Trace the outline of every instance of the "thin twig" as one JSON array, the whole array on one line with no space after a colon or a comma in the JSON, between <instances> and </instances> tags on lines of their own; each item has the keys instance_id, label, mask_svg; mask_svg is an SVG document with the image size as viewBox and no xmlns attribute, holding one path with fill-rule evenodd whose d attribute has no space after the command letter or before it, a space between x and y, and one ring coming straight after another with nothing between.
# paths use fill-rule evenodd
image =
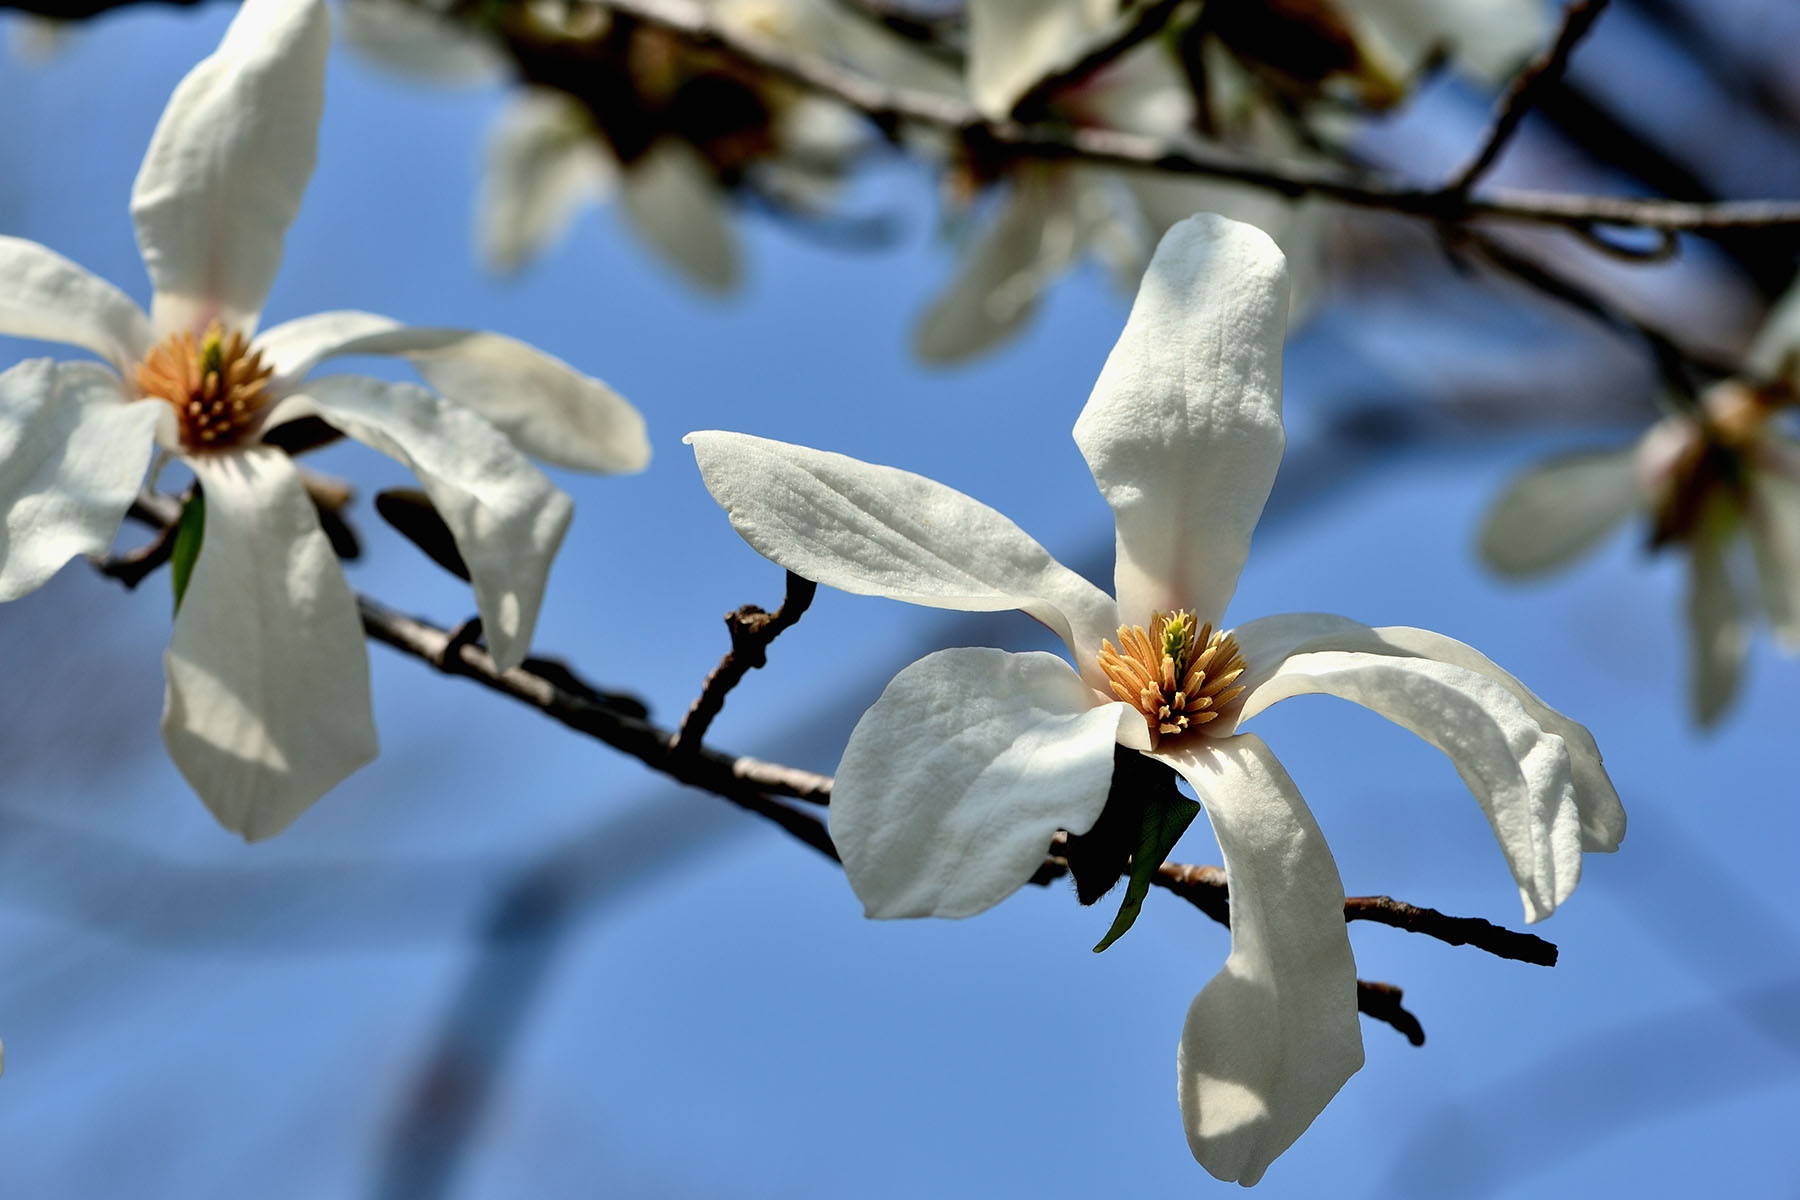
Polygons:
<instances>
[{"instance_id":1,"label":"thin twig","mask_svg":"<svg viewBox=\"0 0 1800 1200\"><path fill-rule=\"evenodd\" d=\"M706 680L701 693L685 715L670 744L672 754L692 754L700 748L705 733L722 708L726 697L749 670L765 666L767 645L799 620L814 598L817 584L788 570L783 604L771 615L756 605L744 605L725 616L732 646Z\"/></svg>"},{"instance_id":2,"label":"thin twig","mask_svg":"<svg viewBox=\"0 0 1800 1200\"><path fill-rule=\"evenodd\" d=\"M158 525L151 540L143 545L120 553L94 557L90 560L102 574L119 581L129 590L134 590L145 578L168 562L172 557L179 521Z\"/></svg>"},{"instance_id":3,"label":"thin twig","mask_svg":"<svg viewBox=\"0 0 1800 1200\"><path fill-rule=\"evenodd\" d=\"M1468 945L1502 958L1543 966L1554 966L1559 955L1556 945L1534 935L1513 931L1479 918L1456 917L1382 896L1348 897L1345 902L1345 921L1366 920L1425 935L1452 945ZM1163 863L1154 882L1191 903L1214 920L1229 925L1229 890L1222 867Z\"/></svg>"},{"instance_id":4,"label":"thin twig","mask_svg":"<svg viewBox=\"0 0 1800 1200\"><path fill-rule=\"evenodd\" d=\"M1572 52L1607 8L1609 0L1579 0L1564 11L1562 26L1555 41L1514 78L1478 151L1445 186L1446 191L1465 196L1492 166L1511 139L1528 113L1545 93L1560 81Z\"/></svg>"}]
</instances>

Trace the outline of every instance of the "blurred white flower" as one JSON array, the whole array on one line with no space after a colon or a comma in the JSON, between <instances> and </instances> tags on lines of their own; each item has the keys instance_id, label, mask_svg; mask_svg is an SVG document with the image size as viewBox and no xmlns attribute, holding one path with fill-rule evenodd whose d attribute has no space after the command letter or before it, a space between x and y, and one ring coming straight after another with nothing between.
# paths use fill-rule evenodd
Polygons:
<instances>
[{"instance_id":1,"label":"blurred white flower","mask_svg":"<svg viewBox=\"0 0 1800 1200\"><path fill-rule=\"evenodd\" d=\"M1116 600L1057 562L1010 520L963 494L916 475L810 449L720 431L690 434L705 483L752 547L795 573L844 590L963 611L1024 610L1062 638L1076 666L1053 654L953 648L906 667L854 728L838 771L829 820L850 882L872 917L965 916L990 908L1032 878L1057 831L1089 832L1107 804L1118 746L1135 750L1178 771L1198 793L1219 843L1230 883L1232 951L1223 969L1192 1002L1178 1052L1179 1099L1192 1152L1213 1175L1253 1184L1362 1063L1355 981L1339 876L1319 828L1273 754L1241 724L1280 698L1329 692L1371 708L1448 754L1487 814L1531 922L1549 915L1575 888L1584 852L1616 849L1625 818L1591 737L1470 647L1422 629L1375 629L1321 613L1268 617L1225 632L1219 627L1282 453L1279 365L1288 305L1284 261L1266 234L1210 214L1179 223L1157 249L1125 329L1075 427L1075 438L1117 520Z\"/></svg>"},{"instance_id":2,"label":"blurred white flower","mask_svg":"<svg viewBox=\"0 0 1800 1200\"><path fill-rule=\"evenodd\" d=\"M327 312L257 332L258 319L314 163L329 31L324 0L246 0L220 45L178 85L158 125L132 191L131 214L155 294L148 317L120 290L35 242L0 236L0 334L83 346L110 364L29 359L0 376L0 601L35 590L73 556L107 549L158 445L190 466L203 492L204 533L167 650L163 736L173 760L222 824L250 839L273 835L376 751L365 646L355 602L291 459L262 435L309 415L405 463L420 479L467 561L489 645L503 668L526 654L550 563L571 515L571 503L520 451L566 466L601 471L641 470L649 457L641 416L608 388L525 344L493 334L410 328L364 312ZM322 360L342 354L403 354L437 390L352 376L306 378Z\"/></svg>"},{"instance_id":3,"label":"blurred white flower","mask_svg":"<svg viewBox=\"0 0 1800 1200\"><path fill-rule=\"evenodd\" d=\"M1774 425L1776 415L1796 403L1792 373L1776 374L1781 348L1799 345L1778 320L1768 325L1751 360L1763 359L1770 370L1755 381L1728 379L1703 392L1697 413L1670 414L1628 447L1561 456L1531 468L1509 484L1485 517L1479 541L1483 558L1497 573L1522 580L1561 569L1595 547L1635 512L1648 520L1650 550L1681 546L1688 556L1689 692L1692 715L1701 727L1714 725L1739 694L1748 652L1750 615L1760 606L1784 652L1800 650L1800 442ZM1795 299L1785 303L1790 324L1800 324Z\"/></svg>"}]
</instances>

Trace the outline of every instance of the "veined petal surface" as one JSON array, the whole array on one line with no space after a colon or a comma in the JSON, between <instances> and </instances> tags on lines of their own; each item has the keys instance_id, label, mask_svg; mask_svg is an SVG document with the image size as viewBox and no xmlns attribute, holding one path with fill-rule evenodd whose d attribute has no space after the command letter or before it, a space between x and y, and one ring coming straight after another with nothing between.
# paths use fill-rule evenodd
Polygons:
<instances>
[{"instance_id":1,"label":"veined petal surface","mask_svg":"<svg viewBox=\"0 0 1800 1200\"><path fill-rule=\"evenodd\" d=\"M1229 883L1232 949L1223 969L1194 999L1186 1016L1177 1059L1179 1100L1191 1151L1210 1174L1251 1186L1304 1130L1363 1062L1355 967L1345 926L1343 888L1328 844L1291 780L1265 744L1252 734L1225 739L1195 739L1156 755L1179 770L1199 795L1220 847Z\"/></svg>"},{"instance_id":2,"label":"veined petal surface","mask_svg":"<svg viewBox=\"0 0 1800 1200\"><path fill-rule=\"evenodd\" d=\"M502 671L518 665L528 652L550 566L572 517L573 505L500 431L476 414L421 387L348 375L311 380L303 393L283 401L270 418L272 424L306 414L318 415L347 435L397 459L415 473L452 534L470 573L489 649Z\"/></svg>"},{"instance_id":3,"label":"veined petal surface","mask_svg":"<svg viewBox=\"0 0 1800 1200\"><path fill-rule=\"evenodd\" d=\"M1551 707L1517 679L1470 646L1445 635L1413 627L1372 627L1330 614L1296 613L1257 619L1232 630L1249 667L1239 681L1251 693L1277 672L1290 655L1315 651L1341 651L1421 657L1478 673L1506 688L1543 730L1562 738L1569 756L1581 823L1583 852L1615 852L1626 832L1626 816L1616 790L1605 769L1599 748L1589 730Z\"/></svg>"},{"instance_id":4,"label":"veined petal surface","mask_svg":"<svg viewBox=\"0 0 1800 1200\"><path fill-rule=\"evenodd\" d=\"M150 323L135 303L115 286L51 250L29 240L0 235L0 314L0 335L65 343L88 349L106 359L124 377L151 345Z\"/></svg>"},{"instance_id":5,"label":"veined petal surface","mask_svg":"<svg viewBox=\"0 0 1800 1200\"><path fill-rule=\"evenodd\" d=\"M128 403L117 376L95 363L57 364L48 359L31 359L0 373L0 601L13 600L38 588L73 556L106 551L141 484L152 451L159 419L169 410L159 403Z\"/></svg>"},{"instance_id":6,"label":"veined petal surface","mask_svg":"<svg viewBox=\"0 0 1800 1200\"><path fill-rule=\"evenodd\" d=\"M1253 227L1204 213L1176 224L1162 240L1141 285L1129 318L1074 429L1075 438L1117 521L1116 593L1122 619L1144 624L1153 610L1191 609L1203 621L1218 623L1234 590L1285 445L1281 417L1281 352L1289 301L1284 258L1268 235Z\"/></svg>"},{"instance_id":7,"label":"veined petal surface","mask_svg":"<svg viewBox=\"0 0 1800 1200\"><path fill-rule=\"evenodd\" d=\"M1240 723L1285 697L1304 694L1331 694L1361 705L1412 732L1445 753L1482 806L1519 888L1528 922L1544 919L1574 890L1581 868L1582 826L1569 754L1563 739L1539 726L1512 691L1487 675L1431 659L1339 651L1314 651L1291 655L1244 697Z\"/></svg>"},{"instance_id":8,"label":"veined petal surface","mask_svg":"<svg viewBox=\"0 0 1800 1200\"><path fill-rule=\"evenodd\" d=\"M213 318L247 334L253 331L282 257L285 234L296 214L315 162L330 25L324 0L245 0L216 51L193 69L177 87L156 128L133 188L131 209L141 253L156 290L151 317L159 335L183 329L198 334Z\"/></svg>"},{"instance_id":9,"label":"veined petal surface","mask_svg":"<svg viewBox=\"0 0 1800 1200\"><path fill-rule=\"evenodd\" d=\"M604 473L636 472L649 464L650 452L644 420L637 410L604 383L521 341L493 333L401 325L386 317L353 311L334 311L297 319L266 331L256 344L277 371L277 386L284 391L307 390L301 379L325 358L355 355L398 355L406 358L435 389L456 404L477 413L509 437L522 451L552 465Z\"/></svg>"},{"instance_id":10,"label":"veined petal surface","mask_svg":"<svg viewBox=\"0 0 1800 1200\"><path fill-rule=\"evenodd\" d=\"M355 601L293 464L282 451L260 446L222 454L195 455L188 460L205 494L204 540L165 657L166 691L162 733L171 758L222 825L252 841L278 834L326 791L376 755L366 649Z\"/></svg>"},{"instance_id":11,"label":"veined petal surface","mask_svg":"<svg viewBox=\"0 0 1800 1200\"><path fill-rule=\"evenodd\" d=\"M1043 652L1016 654L988 648L963 648L936 652L909 665L895 677L853 730L837 772L830 809L830 831L850 882L870 917L968 916L991 907L1022 886L1042 864L1057 830L1084 833L1096 822L1109 794L1115 746L1129 723L1142 729L1142 717L1122 702L1101 702L1063 659Z\"/></svg>"},{"instance_id":12,"label":"veined petal surface","mask_svg":"<svg viewBox=\"0 0 1800 1200\"><path fill-rule=\"evenodd\" d=\"M1480 536L1481 556L1490 567L1505 576L1526 577L1559 569L1592 548L1645 500L1637 477L1635 445L1618 449L1565 456L1535 467L1511 482L1486 515Z\"/></svg>"},{"instance_id":13,"label":"veined petal surface","mask_svg":"<svg viewBox=\"0 0 1800 1200\"><path fill-rule=\"evenodd\" d=\"M820 584L861 595L881 596L936 608L970 611L1023 610L1063 638L1085 673L1107 689L1094 661L1102 638L1115 636L1116 610L1104 592L1064 566L1007 517L954 489L910 472L870 464L845 456L737 433L702 431L688 434L705 484L743 538L766 558Z\"/></svg>"}]
</instances>

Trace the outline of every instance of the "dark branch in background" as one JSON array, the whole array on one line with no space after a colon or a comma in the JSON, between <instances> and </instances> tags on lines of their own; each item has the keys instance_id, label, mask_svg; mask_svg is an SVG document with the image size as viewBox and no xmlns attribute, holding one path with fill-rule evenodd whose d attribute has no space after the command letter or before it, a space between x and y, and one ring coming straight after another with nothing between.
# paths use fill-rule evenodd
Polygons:
<instances>
[{"instance_id":1,"label":"dark branch in background","mask_svg":"<svg viewBox=\"0 0 1800 1200\"><path fill-rule=\"evenodd\" d=\"M1579 0L1565 11L1559 33L1554 42L1513 79L1487 135L1478 151L1446 185L1444 190L1466 196L1480 178L1492 167L1528 113L1545 93L1559 82L1574 50L1605 10L1609 0Z\"/></svg>"},{"instance_id":2,"label":"dark branch in background","mask_svg":"<svg viewBox=\"0 0 1800 1200\"><path fill-rule=\"evenodd\" d=\"M707 729L722 709L726 697L749 670L766 666L766 649L775 638L798 621L814 599L817 584L790 571L786 575L786 589L783 603L773 615L754 605L744 605L725 616L732 646L705 682L702 692L688 711L670 743L671 753L690 754L698 751Z\"/></svg>"},{"instance_id":3,"label":"dark branch in background","mask_svg":"<svg viewBox=\"0 0 1800 1200\"><path fill-rule=\"evenodd\" d=\"M961 98L889 86L760 37L740 33L713 19L707 10L689 0L606 0L602 7L677 35L697 48L716 50L851 106L889 130L911 123L950 131L970 144L998 155L1053 161L1077 160L1124 169L1221 178L1293 198L1315 195L1347 204L1451 223L1490 218L1565 228L1585 236L1598 225L1706 234L1740 230L1800 228L1800 201L1687 202L1649 198L1578 195L1498 188L1479 201L1452 188L1418 186L1377 173L1295 163L1273 164L1188 140L1165 140L1103 128L1052 128L1006 120L989 121Z\"/></svg>"}]
</instances>

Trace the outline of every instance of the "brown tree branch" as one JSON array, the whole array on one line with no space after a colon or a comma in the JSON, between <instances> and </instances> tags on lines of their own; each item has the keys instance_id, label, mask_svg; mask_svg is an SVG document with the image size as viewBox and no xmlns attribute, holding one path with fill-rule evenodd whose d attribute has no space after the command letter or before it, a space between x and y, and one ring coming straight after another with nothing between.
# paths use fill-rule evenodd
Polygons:
<instances>
[{"instance_id":1,"label":"brown tree branch","mask_svg":"<svg viewBox=\"0 0 1800 1200\"><path fill-rule=\"evenodd\" d=\"M1402 1006L1403 991L1398 987L1387 983L1357 980L1358 1012L1388 1024L1405 1036L1412 1046L1422 1046L1426 1041L1424 1030L1415 1015Z\"/></svg>"},{"instance_id":2,"label":"brown tree branch","mask_svg":"<svg viewBox=\"0 0 1800 1200\"><path fill-rule=\"evenodd\" d=\"M1268 163L1191 140L1162 139L1104 128L1053 128L1007 120L989 121L960 97L889 86L762 37L734 29L714 19L709 10L691 0L604 0L604 7L674 34L696 47L715 50L847 104L889 130L908 123L945 130L987 153L1053 161L1077 160L1121 169L1217 177L1293 198L1309 195L1451 224L1486 218L1560 227L1587 235L1595 225L1705 234L1754 229L1800 229L1800 201L1687 202L1649 198L1562 194L1518 189L1495 189L1479 200L1451 187L1422 187L1381 174L1301 163Z\"/></svg>"},{"instance_id":3,"label":"brown tree branch","mask_svg":"<svg viewBox=\"0 0 1800 1200\"><path fill-rule=\"evenodd\" d=\"M725 616L732 647L705 681L701 695L693 702L670 743L671 753L690 754L699 749L706 731L722 709L726 697L748 671L766 665L766 649L778 635L797 622L813 601L817 584L790 571L786 575L786 590L782 605L771 615L756 605L744 605Z\"/></svg>"},{"instance_id":4,"label":"brown tree branch","mask_svg":"<svg viewBox=\"0 0 1800 1200\"><path fill-rule=\"evenodd\" d=\"M1555 41L1514 78L1481 145L1473 157L1444 185L1447 191L1466 196L1480 178L1491 168L1531 109L1546 92L1560 81L1572 53L1606 9L1609 0L1578 0L1564 12L1561 28Z\"/></svg>"}]
</instances>

